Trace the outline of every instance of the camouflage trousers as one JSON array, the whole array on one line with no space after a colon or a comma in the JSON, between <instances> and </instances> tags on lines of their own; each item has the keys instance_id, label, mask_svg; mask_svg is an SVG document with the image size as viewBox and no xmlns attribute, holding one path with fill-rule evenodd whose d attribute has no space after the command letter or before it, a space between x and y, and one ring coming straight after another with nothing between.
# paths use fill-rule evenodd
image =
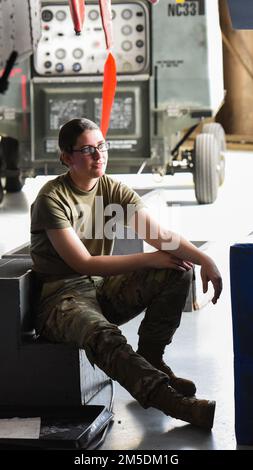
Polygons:
<instances>
[{"instance_id":1,"label":"camouflage trousers","mask_svg":"<svg viewBox=\"0 0 253 470\"><path fill-rule=\"evenodd\" d=\"M170 343L173 335L180 323L182 312L190 286L192 271L184 272L168 269L149 269L116 276L111 276L100 279L84 276L48 283L44 283L39 304L37 318L37 330L40 335L54 342L64 342L73 344L85 351L91 363L95 364L113 379L117 381L130 392L133 397L145 408L153 405L152 397L159 386L163 383L169 381L168 376L154 367L131 348L119 327L145 310L145 314L138 331L141 340L153 344L165 345Z\"/></svg>"}]
</instances>

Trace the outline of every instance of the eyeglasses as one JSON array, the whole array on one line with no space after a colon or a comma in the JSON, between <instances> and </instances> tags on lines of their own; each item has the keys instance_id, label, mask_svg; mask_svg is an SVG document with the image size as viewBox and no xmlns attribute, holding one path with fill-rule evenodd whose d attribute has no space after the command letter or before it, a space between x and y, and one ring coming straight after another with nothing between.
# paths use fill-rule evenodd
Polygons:
<instances>
[{"instance_id":1,"label":"eyeglasses","mask_svg":"<svg viewBox=\"0 0 253 470\"><path fill-rule=\"evenodd\" d=\"M72 152L79 152L84 155L95 155L96 151L103 152L107 151L108 150L110 146L109 142L103 142L98 145L99 146L86 145L82 147L79 149L73 149Z\"/></svg>"}]
</instances>

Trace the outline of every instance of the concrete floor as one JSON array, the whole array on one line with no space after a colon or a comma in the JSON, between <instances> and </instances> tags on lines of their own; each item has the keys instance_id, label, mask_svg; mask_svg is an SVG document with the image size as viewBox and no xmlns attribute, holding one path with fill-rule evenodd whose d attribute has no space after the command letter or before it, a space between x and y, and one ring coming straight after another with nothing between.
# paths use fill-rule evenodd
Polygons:
<instances>
[{"instance_id":1,"label":"concrete floor","mask_svg":"<svg viewBox=\"0 0 253 470\"><path fill-rule=\"evenodd\" d=\"M237 449L234 431L233 362L229 273L229 246L235 242L243 240L253 229L253 189L252 185L253 163L253 155L249 152L226 152L226 177L224 185L220 189L217 201L211 205L198 205L195 199L191 175L179 174L172 177L167 175L164 180L155 182L151 175L125 176L124 181L141 191L149 185L156 189L145 197L148 205L171 228L191 240L204 240L209 242L205 247L207 253L215 259L223 276L224 290L218 304L214 307L209 301L212 291L203 296L198 271L197 272L197 299L203 307L197 311L184 313L181 325L175 336L173 343L166 350L166 360L178 375L193 379L197 386L197 396L217 401L214 427L211 433L205 432L183 422L167 417L155 409L143 410L122 387L117 384L114 408L115 420L101 449L126 450L143 449L147 450L166 449ZM0 255L29 240L29 208L40 187L46 180L42 177L27 180L22 192L18 194L7 194L0 208ZM134 348L137 343L137 330L141 318L137 318L121 328Z\"/></svg>"}]
</instances>

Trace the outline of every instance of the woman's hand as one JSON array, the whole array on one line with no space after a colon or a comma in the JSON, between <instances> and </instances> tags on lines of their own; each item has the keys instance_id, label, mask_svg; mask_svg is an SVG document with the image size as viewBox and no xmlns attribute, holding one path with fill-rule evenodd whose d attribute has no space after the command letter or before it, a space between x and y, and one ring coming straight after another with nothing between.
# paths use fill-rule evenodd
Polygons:
<instances>
[{"instance_id":1,"label":"woman's hand","mask_svg":"<svg viewBox=\"0 0 253 470\"><path fill-rule=\"evenodd\" d=\"M187 271L193 268L193 263L186 261L183 260L172 254L165 251L155 251L157 252L150 253L151 263L150 267L158 269L162 269L167 268L174 269L180 271Z\"/></svg>"},{"instance_id":2,"label":"woman's hand","mask_svg":"<svg viewBox=\"0 0 253 470\"><path fill-rule=\"evenodd\" d=\"M214 295L212 299L212 303L215 304L220 296L222 289L222 280L221 275L217 267L213 261L209 258L209 259L204 261L201 266L201 270L200 272L202 280L203 290L204 293L206 293L208 289L208 283L210 280L212 284L214 289Z\"/></svg>"}]
</instances>

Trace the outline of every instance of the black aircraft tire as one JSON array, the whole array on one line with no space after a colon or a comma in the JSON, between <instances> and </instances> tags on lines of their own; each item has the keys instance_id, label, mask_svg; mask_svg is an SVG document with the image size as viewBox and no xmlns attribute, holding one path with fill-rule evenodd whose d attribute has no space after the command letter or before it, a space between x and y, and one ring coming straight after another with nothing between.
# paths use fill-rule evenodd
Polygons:
<instances>
[{"instance_id":1,"label":"black aircraft tire","mask_svg":"<svg viewBox=\"0 0 253 470\"><path fill-rule=\"evenodd\" d=\"M13 192L17 192L21 191L22 187L23 187L24 183L23 179L19 176L14 176L16 177L6 177L6 182L5 187L6 191L11 193Z\"/></svg>"},{"instance_id":2,"label":"black aircraft tire","mask_svg":"<svg viewBox=\"0 0 253 470\"><path fill-rule=\"evenodd\" d=\"M3 200L4 196L4 192L1 179L0 177L0 204Z\"/></svg>"}]
</instances>

